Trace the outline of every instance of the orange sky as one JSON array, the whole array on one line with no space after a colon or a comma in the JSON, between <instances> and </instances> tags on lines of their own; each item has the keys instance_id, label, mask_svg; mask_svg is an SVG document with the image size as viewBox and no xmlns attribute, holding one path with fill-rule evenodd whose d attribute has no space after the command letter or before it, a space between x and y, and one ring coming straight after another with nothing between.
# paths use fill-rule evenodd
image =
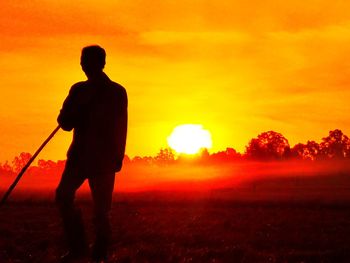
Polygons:
<instances>
[{"instance_id":1,"label":"orange sky","mask_svg":"<svg viewBox=\"0 0 350 263\"><path fill-rule=\"evenodd\" d=\"M231 146L242 152L249 140L264 131L273 130L280 132L293 144L311 139L318 141L327 135L329 130L339 128L350 136L349 100L350 90L350 1L247 1L205 0L106 1L35 0L31 1L13 0L0 3L0 78L1 82L0 111L0 161L10 160L22 151L33 152L56 126L56 117L71 85L85 78L79 66L80 50L84 45L99 44L107 50L106 74L126 87L129 95L129 128L127 150L128 155L154 155L167 144L166 139L176 125L187 123L201 124L212 133L213 147L211 151L217 151ZM64 159L72 134L61 131L46 148L39 158L52 159Z\"/></svg>"}]
</instances>

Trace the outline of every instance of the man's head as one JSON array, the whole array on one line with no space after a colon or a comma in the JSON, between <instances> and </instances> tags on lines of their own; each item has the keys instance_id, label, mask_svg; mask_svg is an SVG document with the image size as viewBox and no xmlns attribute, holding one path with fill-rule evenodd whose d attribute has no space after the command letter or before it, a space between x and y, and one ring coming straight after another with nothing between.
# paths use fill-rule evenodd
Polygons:
<instances>
[{"instance_id":1,"label":"man's head","mask_svg":"<svg viewBox=\"0 0 350 263\"><path fill-rule=\"evenodd\" d=\"M105 62L106 54L104 49L97 45L91 45L93 46L88 46L83 48L82 50L81 57L81 66L88 78L101 72L105 66Z\"/></svg>"}]
</instances>

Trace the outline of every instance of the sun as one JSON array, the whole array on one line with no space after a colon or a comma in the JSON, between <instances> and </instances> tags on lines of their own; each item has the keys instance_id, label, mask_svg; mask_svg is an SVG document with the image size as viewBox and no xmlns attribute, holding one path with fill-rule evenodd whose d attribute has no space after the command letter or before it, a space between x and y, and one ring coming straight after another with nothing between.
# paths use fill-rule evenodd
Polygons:
<instances>
[{"instance_id":1,"label":"sun","mask_svg":"<svg viewBox=\"0 0 350 263\"><path fill-rule=\"evenodd\" d=\"M167 139L168 145L178 153L193 154L199 153L200 150L204 148L211 148L212 144L211 135L208 130L203 129L202 125L196 124L184 124L178 126L174 128L171 134Z\"/></svg>"}]
</instances>

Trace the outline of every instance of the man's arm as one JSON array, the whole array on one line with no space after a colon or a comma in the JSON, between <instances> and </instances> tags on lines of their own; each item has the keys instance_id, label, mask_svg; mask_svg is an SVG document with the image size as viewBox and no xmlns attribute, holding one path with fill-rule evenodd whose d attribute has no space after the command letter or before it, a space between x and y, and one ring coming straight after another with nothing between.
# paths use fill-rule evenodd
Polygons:
<instances>
[{"instance_id":1,"label":"man's arm","mask_svg":"<svg viewBox=\"0 0 350 263\"><path fill-rule=\"evenodd\" d=\"M128 113L128 100L126 91L123 87L121 94L119 118L118 117L117 136L117 166L115 170L120 171L122 166L122 162L125 154L125 150L127 133Z\"/></svg>"},{"instance_id":2,"label":"man's arm","mask_svg":"<svg viewBox=\"0 0 350 263\"><path fill-rule=\"evenodd\" d=\"M76 84L71 87L71 88L67 97L64 102L61 110L59 115L57 119L58 124L60 125L63 130L67 131L71 131L76 125L78 118L78 114L79 112L76 103L76 96L77 84Z\"/></svg>"}]
</instances>

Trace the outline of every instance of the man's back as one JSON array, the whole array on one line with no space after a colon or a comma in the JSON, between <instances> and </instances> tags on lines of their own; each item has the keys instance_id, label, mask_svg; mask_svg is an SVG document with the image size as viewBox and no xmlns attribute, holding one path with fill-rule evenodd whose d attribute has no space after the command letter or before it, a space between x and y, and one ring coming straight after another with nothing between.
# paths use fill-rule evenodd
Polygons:
<instances>
[{"instance_id":1,"label":"man's back","mask_svg":"<svg viewBox=\"0 0 350 263\"><path fill-rule=\"evenodd\" d=\"M124 156L126 136L127 116L127 97L125 89L120 85L111 81L104 73L101 77L92 81L79 82L72 87L69 95L64 103L63 107L57 120L64 129L69 130L74 127L73 141L68 152L68 158L83 166L90 171L102 172L117 171L120 169L121 162Z\"/></svg>"}]
</instances>

